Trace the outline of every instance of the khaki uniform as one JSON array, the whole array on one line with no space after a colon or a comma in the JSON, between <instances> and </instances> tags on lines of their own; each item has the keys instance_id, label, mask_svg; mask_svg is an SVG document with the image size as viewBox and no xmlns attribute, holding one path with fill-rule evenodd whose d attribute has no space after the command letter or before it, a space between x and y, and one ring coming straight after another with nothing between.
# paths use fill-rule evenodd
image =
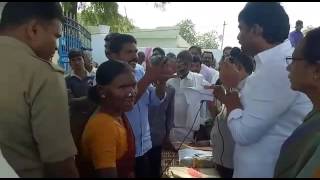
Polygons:
<instances>
[{"instance_id":1,"label":"khaki uniform","mask_svg":"<svg viewBox=\"0 0 320 180\"><path fill-rule=\"evenodd\" d=\"M67 94L63 72L61 69L37 57L30 47L14 38L4 36L0 36L0 56L1 54L0 66L0 143L3 154L6 159L20 177L44 177L44 163L50 163L62 161L76 154L76 149L71 135L68 109Z\"/></svg>"}]
</instances>

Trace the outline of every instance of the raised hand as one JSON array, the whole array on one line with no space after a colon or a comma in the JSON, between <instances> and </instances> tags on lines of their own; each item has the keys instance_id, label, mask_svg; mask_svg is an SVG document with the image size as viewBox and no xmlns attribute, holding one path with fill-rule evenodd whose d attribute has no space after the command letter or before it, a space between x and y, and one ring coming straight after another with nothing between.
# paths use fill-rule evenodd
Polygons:
<instances>
[{"instance_id":1,"label":"raised hand","mask_svg":"<svg viewBox=\"0 0 320 180\"><path fill-rule=\"evenodd\" d=\"M242 109L242 105L240 101L239 94L237 91L231 91L227 93L226 94L226 90L221 86L208 86L207 89L213 89L213 93L214 97L220 101L224 104L226 105L228 114L233 110L238 108L241 109Z\"/></svg>"},{"instance_id":2,"label":"raised hand","mask_svg":"<svg viewBox=\"0 0 320 180\"><path fill-rule=\"evenodd\" d=\"M236 88L241 80L240 81L240 76L239 71L236 66L236 65L231 63L227 60L220 64L220 74L219 72L220 79L223 85L227 88Z\"/></svg>"}]
</instances>

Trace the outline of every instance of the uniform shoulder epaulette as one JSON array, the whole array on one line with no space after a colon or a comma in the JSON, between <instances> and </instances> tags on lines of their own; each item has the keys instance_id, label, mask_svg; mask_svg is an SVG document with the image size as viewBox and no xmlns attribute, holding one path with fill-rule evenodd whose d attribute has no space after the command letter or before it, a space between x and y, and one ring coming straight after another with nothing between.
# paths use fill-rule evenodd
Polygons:
<instances>
[{"instance_id":1,"label":"uniform shoulder epaulette","mask_svg":"<svg viewBox=\"0 0 320 180\"><path fill-rule=\"evenodd\" d=\"M49 63L52 68L56 71L64 74L64 70L59 66L55 64L51 63Z\"/></svg>"},{"instance_id":2,"label":"uniform shoulder epaulette","mask_svg":"<svg viewBox=\"0 0 320 180\"><path fill-rule=\"evenodd\" d=\"M36 58L43 62L49 65L54 71L59 72L63 74L64 74L64 70L60 67L58 65L54 64L51 62L45 60L38 57Z\"/></svg>"}]
</instances>

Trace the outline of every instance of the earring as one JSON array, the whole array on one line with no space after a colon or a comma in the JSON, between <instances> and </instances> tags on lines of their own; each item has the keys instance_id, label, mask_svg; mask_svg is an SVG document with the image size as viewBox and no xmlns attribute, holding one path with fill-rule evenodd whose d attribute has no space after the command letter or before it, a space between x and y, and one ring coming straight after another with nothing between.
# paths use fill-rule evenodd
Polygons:
<instances>
[{"instance_id":1,"label":"earring","mask_svg":"<svg viewBox=\"0 0 320 180\"><path fill-rule=\"evenodd\" d=\"M105 98L107 97L103 94L102 93L101 98L105 99L103 98Z\"/></svg>"}]
</instances>

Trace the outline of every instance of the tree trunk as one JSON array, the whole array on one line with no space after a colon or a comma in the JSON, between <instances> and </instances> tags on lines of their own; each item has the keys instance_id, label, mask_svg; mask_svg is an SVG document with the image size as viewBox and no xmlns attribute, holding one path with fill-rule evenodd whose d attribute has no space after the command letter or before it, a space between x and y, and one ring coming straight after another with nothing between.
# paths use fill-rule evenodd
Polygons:
<instances>
[{"instance_id":1,"label":"tree trunk","mask_svg":"<svg viewBox=\"0 0 320 180\"><path fill-rule=\"evenodd\" d=\"M77 21L77 12L78 2L71 2L72 4L71 3L71 8L70 12L74 18L75 21Z\"/></svg>"}]
</instances>

